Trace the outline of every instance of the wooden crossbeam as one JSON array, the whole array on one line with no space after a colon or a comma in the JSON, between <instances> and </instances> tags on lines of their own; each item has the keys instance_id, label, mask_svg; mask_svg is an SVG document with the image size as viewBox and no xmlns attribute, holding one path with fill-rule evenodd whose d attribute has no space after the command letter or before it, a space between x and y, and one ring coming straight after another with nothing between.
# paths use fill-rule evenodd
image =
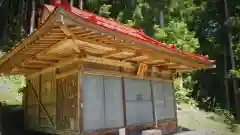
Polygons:
<instances>
[{"instance_id":1,"label":"wooden crossbeam","mask_svg":"<svg viewBox=\"0 0 240 135\"><path fill-rule=\"evenodd\" d=\"M94 56L88 55L84 53L80 53L82 54L76 54L73 56L59 61L58 63L54 64L51 66L41 70L35 74L40 74L47 71L58 68L74 63L81 62L79 63L83 62L87 62L101 64L115 66L120 67L131 68L135 68L135 65L129 62L123 62L119 60L108 59L106 58L101 58Z\"/></svg>"},{"instance_id":2,"label":"wooden crossbeam","mask_svg":"<svg viewBox=\"0 0 240 135\"><path fill-rule=\"evenodd\" d=\"M43 68L47 66L45 65L46 66L41 65L43 66L35 65L31 65L23 64L22 67L33 68Z\"/></svg>"},{"instance_id":3,"label":"wooden crossbeam","mask_svg":"<svg viewBox=\"0 0 240 135\"><path fill-rule=\"evenodd\" d=\"M9 72L14 73L22 71L30 73L31 72L35 72L40 71L38 69L28 68L24 67L26 68L19 67L15 67Z\"/></svg>"},{"instance_id":4,"label":"wooden crossbeam","mask_svg":"<svg viewBox=\"0 0 240 135\"><path fill-rule=\"evenodd\" d=\"M109 48L113 48L112 49L116 48L116 46L119 48L124 47L116 44L115 46L113 45L102 42L98 42L98 41L85 38L78 36L78 39L82 41L82 42L86 42L90 44L88 45L94 44L94 46L97 46L107 48L105 47Z\"/></svg>"},{"instance_id":5,"label":"wooden crossbeam","mask_svg":"<svg viewBox=\"0 0 240 135\"><path fill-rule=\"evenodd\" d=\"M148 76L136 76L136 74L132 73L119 72L115 71L103 70L95 69L87 68L83 68L81 72L85 74L100 75L104 75L117 77L121 77L123 76L132 78L141 79L147 79L161 81L173 81L169 79L170 80L166 79L159 78Z\"/></svg>"},{"instance_id":6,"label":"wooden crossbeam","mask_svg":"<svg viewBox=\"0 0 240 135\"><path fill-rule=\"evenodd\" d=\"M123 51L119 49L116 50L110 51L102 55L101 58L106 58L119 53Z\"/></svg>"},{"instance_id":7,"label":"wooden crossbeam","mask_svg":"<svg viewBox=\"0 0 240 135\"><path fill-rule=\"evenodd\" d=\"M32 75L41 74L48 71L58 68L68 65L69 65L76 62L81 62L82 60L81 58L85 57L85 53L80 53L82 54L76 54L71 57L60 60L59 62L50 66L46 68L41 70L38 72Z\"/></svg>"},{"instance_id":8,"label":"wooden crossbeam","mask_svg":"<svg viewBox=\"0 0 240 135\"><path fill-rule=\"evenodd\" d=\"M70 37L70 36L74 36L74 35L71 31L67 26L68 25L63 24L59 26L61 27L60 28L64 33L64 34Z\"/></svg>"},{"instance_id":9,"label":"wooden crossbeam","mask_svg":"<svg viewBox=\"0 0 240 135\"><path fill-rule=\"evenodd\" d=\"M39 59L43 59L56 60L62 60L63 58L51 55L43 54L37 54L36 57L39 61Z\"/></svg>"},{"instance_id":10,"label":"wooden crossbeam","mask_svg":"<svg viewBox=\"0 0 240 135\"><path fill-rule=\"evenodd\" d=\"M176 65L172 66L169 66L168 69L187 69L188 67L180 65Z\"/></svg>"},{"instance_id":11,"label":"wooden crossbeam","mask_svg":"<svg viewBox=\"0 0 240 135\"><path fill-rule=\"evenodd\" d=\"M56 75L56 79L59 79L73 74L79 72L80 69L78 68L76 69L74 69L63 73L57 74Z\"/></svg>"},{"instance_id":12,"label":"wooden crossbeam","mask_svg":"<svg viewBox=\"0 0 240 135\"><path fill-rule=\"evenodd\" d=\"M95 63L99 64L103 64L108 65L120 67L131 68L135 68L135 67L132 63L128 62L125 62L118 60L109 59L105 58L101 58L93 56L88 55L87 57L86 55L86 57L82 59L82 61L87 62Z\"/></svg>"},{"instance_id":13,"label":"wooden crossbeam","mask_svg":"<svg viewBox=\"0 0 240 135\"><path fill-rule=\"evenodd\" d=\"M53 62L40 60L28 60L29 63L34 63L47 64L53 64Z\"/></svg>"},{"instance_id":14,"label":"wooden crossbeam","mask_svg":"<svg viewBox=\"0 0 240 135\"><path fill-rule=\"evenodd\" d=\"M153 65L155 66L159 66L157 67L166 66L172 66L170 65L174 66L178 66L178 64L170 62L165 62L167 63L161 63Z\"/></svg>"},{"instance_id":15,"label":"wooden crossbeam","mask_svg":"<svg viewBox=\"0 0 240 135\"><path fill-rule=\"evenodd\" d=\"M142 56L142 53L138 52L136 52L135 55L124 58L122 61L127 61L132 59L138 57Z\"/></svg>"}]
</instances>

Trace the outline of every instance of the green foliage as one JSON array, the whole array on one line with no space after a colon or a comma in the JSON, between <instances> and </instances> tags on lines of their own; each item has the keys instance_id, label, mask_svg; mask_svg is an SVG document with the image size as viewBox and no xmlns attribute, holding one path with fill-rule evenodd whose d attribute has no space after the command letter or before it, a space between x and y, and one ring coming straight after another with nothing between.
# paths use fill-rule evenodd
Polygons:
<instances>
[{"instance_id":1,"label":"green foliage","mask_svg":"<svg viewBox=\"0 0 240 135\"><path fill-rule=\"evenodd\" d=\"M0 84L11 84L13 87L12 86L13 90L17 90L25 86L25 81L23 76L3 76L5 77L0 77Z\"/></svg>"},{"instance_id":2,"label":"green foliage","mask_svg":"<svg viewBox=\"0 0 240 135\"><path fill-rule=\"evenodd\" d=\"M162 28L158 27L160 26L155 25L155 31L156 31L155 35L156 39L161 40L159 41L164 41L168 44L172 44L176 45L177 48L188 52L195 52L195 51L199 46L198 39L195 38L195 33L188 30L187 24L182 21L181 22L177 21L170 21L166 27Z\"/></svg>"},{"instance_id":3,"label":"green foliage","mask_svg":"<svg viewBox=\"0 0 240 135\"><path fill-rule=\"evenodd\" d=\"M175 93L176 101L179 102L183 102L188 104L194 107L197 107L198 103L194 100L195 99L191 97L190 94L192 90L191 89L183 88L185 87L181 88L180 89L180 85L177 78L176 80L175 78L174 85L175 89Z\"/></svg>"},{"instance_id":4,"label":"green foliage","mask_svg":"<svg viewBox=\"0 0 240 135\"><path fill-rule=\"evenodd\" d=\"M105 4L101 6L99 10L99 15L109 18L111 13L110 10L112 7L111 5L107 5Z\"/></svg>"}]
</instances>

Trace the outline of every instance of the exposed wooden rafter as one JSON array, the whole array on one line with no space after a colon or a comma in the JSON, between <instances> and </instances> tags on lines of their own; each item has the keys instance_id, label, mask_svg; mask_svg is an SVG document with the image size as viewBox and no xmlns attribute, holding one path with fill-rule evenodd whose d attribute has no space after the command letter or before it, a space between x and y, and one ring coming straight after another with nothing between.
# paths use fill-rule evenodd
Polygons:
<instances>
[{"instance_id":1,"label":"exposed wooden rafter","mask_svg":"<svg viewBox=\"0 0 240 135\"><path fill-rule=\"evenodd\" d=\"M140 52L136 52L135 55L129 56L130 57L126 57L121 61L126 61L139 57L144 55ZM145 59L144 60L148 59L148 57Z\"/></svg>"},{"instance_id":2,"label":"exposed wooden rafter","mask_svg":"<svg viewBox=\"0 0 240 135\"><path fill-rule=\"evenodd\" d=\"M121 52L123 51L120 49L116 49L118 50L114 50L106 53L101 56L101 58L106 58Z\"/></svg>"},{"instance_id":3,"label":"exposed wooden rafter","mask_svg":"<svg viewBox=\"0 0 240 135\"><path fill-rule=\"evenodd\" d=\"M63 58L52 55L44 54L45 55L39 54L37 54L36 57L36 59L41 60L62 60Z\"/></svg>"},{"instance_id":4,"label":"exposed wooden rafter","mask_svg":"<svg viewBox=\"0 0 240 135\"><path fill-rule=\"evenodd\" d=\"M52 64L53 62L54 61L50 61L36 60L28 60L29 63L33 63L46 64Z\"/></svg>"}]
</instances>

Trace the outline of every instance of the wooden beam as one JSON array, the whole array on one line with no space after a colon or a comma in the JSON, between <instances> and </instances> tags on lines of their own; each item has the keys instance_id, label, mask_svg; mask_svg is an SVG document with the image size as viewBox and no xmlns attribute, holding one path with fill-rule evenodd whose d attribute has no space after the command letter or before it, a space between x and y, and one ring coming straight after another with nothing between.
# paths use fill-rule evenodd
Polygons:
<instances>
[{"instance_id":1,"label":"wooden beam","mask_svg":"<svg viewBox=\"0 0 240 135\"><path fill-rule=\"evenodd\" d=\"M94 63L101 64L109 65L114 66L120 67L131 68L135 68L134 64L127 62L123 62L119 60L108 59L106 58L101 58L93 56L88 55L87 57L86 55L86 57L82 59L82 61Z\"/></svg>"},{"instance_id":2,"label":"wooden beam","mask_svg":"<svg viewBox=\"0 0 240 135\"><path fill-rule=\"evenodd\" d=\"M154 66L162 67L163 66L170 66L168 67L173 66L181 66L178 64L169 62L167 63L155 64Z\"/></svg>"},{"instance_id":3,"label":"wooden beam","mask_svg":"<svg viewBox=\"0 0 240 135\"><path fill-rule=\"evenodd\" d=\"M136 76L136 74L131 73L117 72L115 71L101 70L86 68L84 69L82 69L82 73L86 74L99 75L109 76L120 77L124 77L122 76L126 77L138 79L144 79L153 80L160 81L171 82L173 81L169 79L165 79L157 77L143 76L145 77Z\"/></svg>"},{"instance_id":4,"label":"wooden beam","mask_svg":"<svg viewBox=\"0 0 240 135\"><path fill-rule=\"evenodd\" d=\"M76 43L75 40L79 39L78 38L75 34L71 32L71 30L66 26L68 25L63 24L61 26L60 24L60 29L63 31L66 36L71 37L73 42L72 47L75 51L75 52L80 53L80 51L79 47Z\"/></svg>"},{"instance_id":5,"label":"wooden beam","mask_svg":"<svg viewBox=\"0 0 240 135\"><path fill-rule=\"evenodd\" d=\"M61 60L57 63L52 65L51 66L41 70L41 71L38 72L34 74L30 75L30 76L44 73L45 72L58 68L68 65L69 65L76 62L81 62L82 60L81 58L85 57L85 54L83 53L81 54L75 54L74 56Z\"/></svg>"},{"instance_id":6,"label":"wooden beam","mask_svg":"<svg viewBox=\"0 0 240 135\"><path fill-rule=\"evenodd\" d=\"M179 65L175 65L173 66L169 66L168 69L187 69L190 68L185 66Z\"/></svg>"},{"instance_id":7,"label":"wooden beam","mask_svg":"<svg viewBox=\"0 0 240 135\"><path fill-rule=\"evenodd\" d=\"M119 53L122 52L120 49L115 49L117 50L110 51L102 55L101 58L106 58Z\"/></svg>"},{"instance_id":8,"label":"wooden beam","mask_svg":"<svg viewBox=\"0 0 240 135\"><path fill-rule=\"evenodd\" d=\"M67 36L72 38L73 42L73 45L72 46L74 50L78 53L80 53L79 46L78 47L79 40L78 42L79 39L82 40L78 37L80 36L78 36L71 32L71 31L67 26L63 24L64 25L60 25L61 30L66 34L64 35L68 35ZM95 46L94 44L94 48L95 47L99 46L97 44L99 44L98 42ZM89 44L90 43L86 44L89 45ZM100 46L103 47L105 46Z\"/></svg>"},{"instance_id":9,"label":"wooden beam","mask_svg":"<svg viewBox=\"0 0 240 135\"><path fill-rule=\"evenodd\" d=\"M127 61L137 57L142 56L142 53L140 52L136 52L135 55L124 58L123 59L122 61Z\"/></svg>"},{"instance_id":10,"label":"wooden beam","mask_svg":"<svg viewBox=\"0 0 240 135\"><path fill-rule=\"evenodd\" d=\"M59 79L73 74L78 72L79 71L81 70L77 68L78 69L75 69L65 72L58 74L56 74L56 79Z\"/></svg>"},{"instance_id":11,"label":"wooden beam","mask_svg":"<svg viewBox=\"0 0 240 135\"><path fill-rule=\"evenodd\" d=\"M49 51L50 50L51 50L66 42L70 39L66 38L54 44L49 46L50 47L46 47L48 48L44 50L37 54L38 55L43 54Z\"/></svg>"},{"instance_id":12,"label":"wooden beam","mask_svg":"<svg viewBox=\"0 0 240 135\"><path fill-rule=\"evenodd\" d=\"M35 72L39 71L39 69L27 68L18 67L14 67L11 71L11 73L20 72L20 71L31 72Z\"/></svg>"},{"instance_id":13,"label":"wooden beam","mask_svg":"<svg viewBox=\"0 0 240 135\"><path fill-rule=\"evenodd\" d=\"M68 37L74 36L74 35L68 27L67 25L63 24L59 26L61 27L60 28L64 33L65 35L70 36Z\"/></svg>"},{"instance_id":14,"label":"wooden beam","mask_svg":"<svg viewBox=\"0 0 240 135\"><path fill-rule=\"evenodd\" d=\"M43 59L56 60L61 60L65 58L63 58L51 55L41 54L37 54L36 57L38 59Z\"/></svg>"},{"instance_id":15,"label":"wooden beam","mask_svg":"<svg viewBox=\"0 0 240 135\"><path fill-rule=\"evenodd\" d=\"M73 44L71 45L73 49L74 49L76 53L80 53L81 52L78 45L77 45L75 41L77 40L77 37L76 36L72 36L72 38Z\"/></svg>"},{"instance_id":16,"label":"wooden beam","mask_svg":"<svg viewBox=\"0 0 240 135\"><path fill-rule=\"evenodd\" d=\"M42 68L47 67L45 66L41 65L43 66L33 65L29 65L23 64L22 67L25 68L23 67L30 68Z\"/></svg>"},{"instance_id":17,"label":"wooden beam","mask_svg":"<svg viewBox=\"0 0 240 135\"><path fill-rule=\"evenodd\" d=\"M78 46L79 40L83 40L80 42L87 42L87 46L89 46L89 45L94 48L107 48L105 47L109 48L109 45L108 44L100 43L105 45L100 45L100 46L98 45L99 43L95 41L84 38L82 38L82 35L80 35L81 37L78 36L73 33L72 32L70 28L67 27L69 26L67 26L63 24L64 25L60 25L61 30L66 34L64 35L66 35L72 38L74 45L73 44L73 49L78 53L80 53L79 47ZM106 58L117 53L121 52L121 50L115 49L115 52L114 50L109 52L108 53L103 55L102 58ZM110 49L114 49L116 47L110 46ZM95 45L91 46L92 42Z\"/></svg>"},{"instance_id":18,"label":"wooden beam","mask_svg":"<svg viewBox=\"0 0 240 135\"><path fill-rule=\"evenodd\" d=\"M83 53L79 54L75 54L75 56L72 56L72 57L61 60L57 63L52 65L53 66L48 67L44 69L43 69L36 74L40 74L47 71L67 65L77 62L88 62L92 63L103 64L107 65L123 67L128 68L135 68L135 65L131 63L127 62L123 62L119 60L115 60L111 59L101 58L89 55L84 54L86 53Z\"/></svg>"},{"instance_id":19,"label":"wooden beam","mask_svg":"<svg viewBox=\"0 0 240 135\"><path fill-rule=\"evenodd\" d=\"M37 40L32 43L35 44L35 43L38 44L43 44L41 43L45 44L49 44L47 45L54 44L56 43L56 41L49 41L43 40L39 41L41 40Z\"/></svg>"},{"instance_id":20,"label":"wooden beam","mask_svg":"<svg viewBox=\"0 0 240 135\"><path fill-rule=\"evenodd\" d=\"M82 44L89 43L87 45L92 47L103 48L111 48L109 49L123 48L122 46L118 45L113 45L102 42L99 42L95 40L88 39L81 37L78 36L79 42L78 40L78 44L80 42L82 42Z\"/></svg>"},{"instance_id":21,"label":"wooden beam","mask_svg":"<svg viewBox=\"0 0 240 135\"><path fill-rule=\"evenodd\" d=\"M99 45L98 44L102 42L97 42L93 40L95 39L89 39L89 36L96 36L100 34L91 30L86 31L86 30L82 32L75 34L72 32L74 31L73 28L70 28L66 25L62 24L61 23L60 28L64 33L66 35L69 37L74 37L76 39L82 40L82 41L95 44ZM108 44L102 43L104 47L108 47L110 45ZM83 37L86 36L88 37ZM113 47L112 45L111 48Z\"/></svg>"},{"instance_id":22,"label":"wooden beam","mask_svg":"<svg viewBox=\"0 0 240 135\"><path fill-rule=\"evenodd\" d=\"M26 61L30 63L34 63L47 64L53 64L54 62L47 61L39 60L28 60L30 61Z\"/></svg>"},{"instance_id":23,"label":"wooden beam","mask_svg":"<svg viewBox=\"0 0 240 135\"><path fill-rule=\"evenodd\" d=\"M44 53L48 50L57 46L61 43L65 41L63 39L62 41L55 43L57 44L51 45L50 46L48 49L44 49L40 52L36 53L38 54L34 53L36 54L32 53L28 55L32 55L33 56L29 58L24 61L24 63L30 60L39 59L43 58L44 59L43 57L46 57L44 58L48 57L46 58L49 59L47 58L57 60L59 60L59 57L55 56L51 56L50 58L49 57L45 56L40 56L45 54ZM26 54L26 52L23 53Z\"/></svg>"}]
</instances>

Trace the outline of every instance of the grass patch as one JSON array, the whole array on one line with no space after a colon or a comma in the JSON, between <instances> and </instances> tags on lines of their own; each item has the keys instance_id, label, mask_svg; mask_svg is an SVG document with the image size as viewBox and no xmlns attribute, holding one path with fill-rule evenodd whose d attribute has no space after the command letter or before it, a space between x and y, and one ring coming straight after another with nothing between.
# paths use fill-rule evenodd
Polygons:
<instances>
[{"instance_id":1,"label":"grass patch","mask_svg":"<svg viewBox=\"0 0 240 135\"><path fill-rule=\"evenodd\" d=\"M17 91L25 86L25 82L24 77L20 76L8 76L6 77L0 77L0 102L2 102L8 105L21 105L22 103L22 94Z\"/></svg>"}]
</instances>

